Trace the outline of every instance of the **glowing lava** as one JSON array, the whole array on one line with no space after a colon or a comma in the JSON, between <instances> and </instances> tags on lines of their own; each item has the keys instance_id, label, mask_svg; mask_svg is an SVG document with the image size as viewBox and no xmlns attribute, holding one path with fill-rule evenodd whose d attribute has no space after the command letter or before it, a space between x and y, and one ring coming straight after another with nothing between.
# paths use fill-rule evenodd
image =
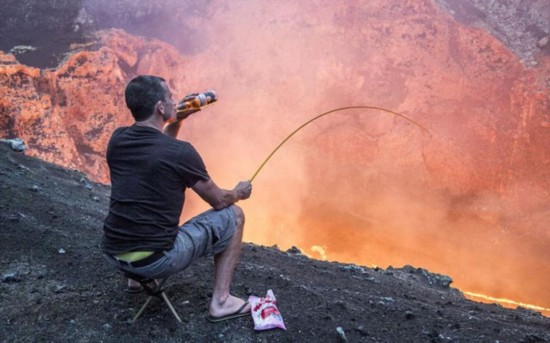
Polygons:
<instances>
[{"instance_id":1,"label":"glowing lava","mask_svg":"<svg viewBox=\"0 0 550 343\"><path fill-rule=\"evenodd\" d=\"M547 308L535 305L518 302L509 299L492 297L481 294L476 293L472 292L464 291L463 292L466 296L472 300L487 303L497 303L510 308L515 308L520 307L540 312L546 316L550 316L550 308Z\"/></svg>"}]
</instances>

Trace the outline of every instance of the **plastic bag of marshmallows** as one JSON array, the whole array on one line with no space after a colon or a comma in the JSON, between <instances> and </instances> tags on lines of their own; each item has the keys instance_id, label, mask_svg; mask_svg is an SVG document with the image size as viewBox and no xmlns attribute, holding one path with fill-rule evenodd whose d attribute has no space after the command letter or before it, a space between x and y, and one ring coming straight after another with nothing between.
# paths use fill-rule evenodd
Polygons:
<instances>
[{"instance_id":1,"label":"plastic bag of marshmallows","mask_svg":"<svg viewBox=\"0 0 550 343\"><path fill-rule=\"evenodd\" d=\"M286 329L283 319L276 305L276 299L271 289L267 291L266 297L249 296L248 300L251 306L251 313L255 325L254 330L266 330L276 328Z\"/></svg>"}]
</instances>

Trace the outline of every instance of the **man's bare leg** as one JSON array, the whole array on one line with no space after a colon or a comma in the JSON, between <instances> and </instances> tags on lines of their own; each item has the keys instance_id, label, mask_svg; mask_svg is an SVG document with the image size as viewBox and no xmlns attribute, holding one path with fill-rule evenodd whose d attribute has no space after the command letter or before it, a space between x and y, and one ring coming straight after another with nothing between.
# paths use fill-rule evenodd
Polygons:
<instances>
[{"instance_id":1,"label":"man's bare leg","mask_svg":"<svg viewBox=\"0 0 550 343\"><path fill-rule=\"evenodd\" d=\"M244 223L244 214L240 207L234 205L236 215L237 227L228 247L221 253L214 257L215 265L215 276L213 296L209 308L210 315L218 317L234 313L244 304L244 300L230 294L230 288L234 271L240 255L242 238ZM250 311L250 306L248 306L241 312L246 312Z\"/></svg>"}]
</instances>

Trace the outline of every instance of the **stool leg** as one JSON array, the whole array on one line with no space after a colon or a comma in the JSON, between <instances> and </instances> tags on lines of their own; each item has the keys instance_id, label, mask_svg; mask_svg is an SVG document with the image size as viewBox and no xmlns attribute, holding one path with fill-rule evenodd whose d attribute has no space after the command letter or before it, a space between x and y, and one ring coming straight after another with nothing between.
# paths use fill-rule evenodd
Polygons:
<instances>
[{"instance_id":1,"label":"stool leg","mask_svg":"<svg viewBox=\"0 0 550 343\"><path fill-rule=\"evenodd\" d=\"M133 322L135 322L140 316L149 304L153 296L149 296L149 297L144 304L140 309L133 319Z\"/></svg>"},{"instance_id":2,"label":"stool leg","mask_svg":"<svg viewBox=\"0 0 550 343\"><path fill-rule=\"evenodd\" d=\"M157 280L153 280L154 286L147 284L142 284L146 290L150 292L151 295L149 297L134 317L132 322L135 322L141 315L148 306L153 297L161 297L167 305L177 320L181 323L182 321L178 314L165 293L164 290L161 289L163 285L167 280L166 278L159 281Z\"/></svg>"},{"instance_id":3,"label":"stool leg","mask_svg":"<svg viewBox=\"0 0 550 343\"><path fill-rule=\"evenodd\" d=\"M164 300L172 312L173 314L180 323L182 322L182 321L172 305L168 298L164 292L162 292L161 295Z\"/></svg>"}]
</instances>

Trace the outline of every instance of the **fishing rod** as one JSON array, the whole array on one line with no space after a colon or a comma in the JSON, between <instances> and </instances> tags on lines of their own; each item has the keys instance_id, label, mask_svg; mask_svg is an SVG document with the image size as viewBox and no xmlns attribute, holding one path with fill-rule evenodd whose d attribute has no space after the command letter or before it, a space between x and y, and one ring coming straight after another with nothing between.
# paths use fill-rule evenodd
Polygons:
<instances>
[{"instance_id":1,"label":"fishing rod","mask_svg":"<svg viewBox=\"0 0 550 343\"><path fill-rule=\"evenodd\" d=\"M260 171L271 158L290 138L303 128L312 122L322 117L335 112L352 109L362 109L377 110L392 114L396 116L400 117L410 122L419 127L426 132L431 135L430 131L415 121L401 114L384 108L373 106L364 106L360 105L356 106L349 106L337 108L320 114L304 123L288 135L267 157L261 164L255 172L250 179L251 183Z\"/></svg>"}]
</instances>

